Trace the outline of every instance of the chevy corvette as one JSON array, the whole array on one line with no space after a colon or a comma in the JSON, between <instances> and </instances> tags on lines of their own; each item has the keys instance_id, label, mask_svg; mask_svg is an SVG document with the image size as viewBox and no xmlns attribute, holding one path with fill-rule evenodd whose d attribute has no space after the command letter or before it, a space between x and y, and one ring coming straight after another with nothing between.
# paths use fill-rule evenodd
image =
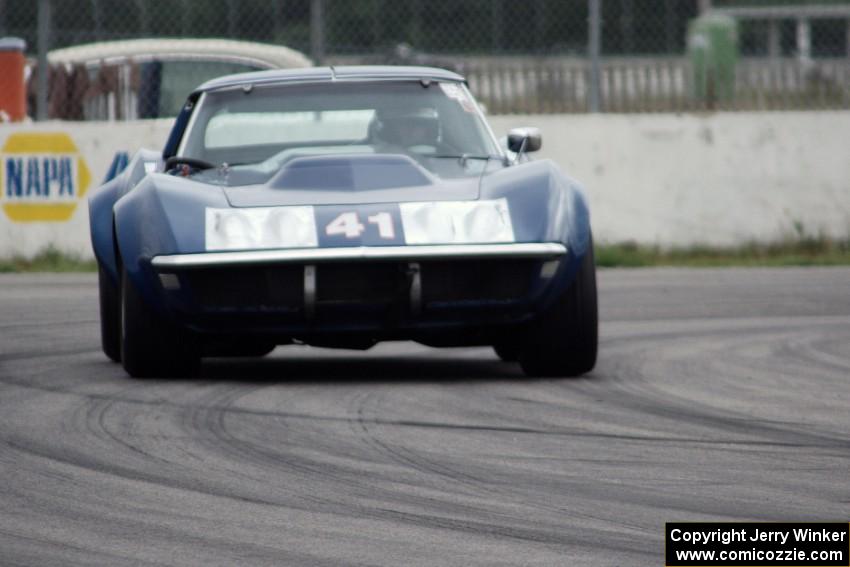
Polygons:
<instances>
[{"instance_id":1,"label":"chevy corvette","mask_svg":"<svg viewBox=\"0 0 850 567\"><path fill-rule=\"evenodd\" d=\"M105 354L135 377L188 375L196 371L204 356L263 356L279 345L295 343L338 348L366 349L383 340L411 340L435 347L489 345L504 361L517 361L528 376L575 376L592 370L597 358L597 293L588 206L581 187L550 160L529 158L543 143L535 128L512 129L502 143L496 139L461 75L439 69L412 67L324 67L242 73L211 80L191 93L177 118L163 151L139 150L123 173L101 187L89 200L92 243L98 261L102 344Z\"/></svg>"}]
</instances>

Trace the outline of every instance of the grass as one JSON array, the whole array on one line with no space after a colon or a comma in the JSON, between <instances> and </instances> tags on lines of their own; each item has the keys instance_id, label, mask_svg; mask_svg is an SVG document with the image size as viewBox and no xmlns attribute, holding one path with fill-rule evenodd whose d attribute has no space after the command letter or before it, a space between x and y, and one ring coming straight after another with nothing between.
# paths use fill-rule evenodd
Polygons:
<instances>
[{"instance_id":1,"label":"grass","mask_svg":"<svg viewBox=\"0 0 850 567\"><path fill-rule=\"evenodd\" d=\"M664 266L702 267L743 266L751 267L760 266L809 266L850 265L850 240L835 240L824 237L804 237L772 244L762 244L754 243L733 247L719 247L697 246L682 248L665 249L632 243L602 244L595 246L596 264L602 267L641 267Z\"/></svg>"},{"instance_id":2,"label":"grass","mask_svg":"<svg viewBox=\"0 0 850 567\"><path fill-rule=\"evenodd\" d=\"M29 272L93 272L97 270L97 265L95 261L82 259L78 256L66 254L52 247L48 247L32 258L26 258L19 256L14 256L10 258L0 259L0 273Z\"/></svg>"},{"instance_id":3,"label":"grass","mask_svg":"<svg viewBox=\"0 0 850 567\"><path fill-rule=\"evenodd\" d=\"M811 237L806 236L773 244L762 244L752 243L740 246L724 248L701 246L667 249L633 243L597 244L595 250L597 265L601 267L642 267L665 266L692 267L767 266L813 266L850 265L850 239L835 240L824 237ZM18 256L7 259L0 259L0 273L23 272L93 272L97 270L96 262L61 252L51 247L28 259Z\"/></svg>"}]
</instances>

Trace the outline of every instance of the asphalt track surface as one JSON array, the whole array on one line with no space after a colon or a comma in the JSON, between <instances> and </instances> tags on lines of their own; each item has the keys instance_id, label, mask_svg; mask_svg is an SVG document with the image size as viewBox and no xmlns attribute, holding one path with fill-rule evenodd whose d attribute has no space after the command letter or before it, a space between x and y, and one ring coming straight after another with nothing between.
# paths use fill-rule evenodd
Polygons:
<instances>
[{"instance_id":1,"label":"asphalt track surface","mask_svg":"<svg viewBox=\"0 0 850 567\"><path fill-rule=\"evenodd\" d=\"M662 565L663 522L693 520L849 520L850 516L850 269L802 269L601 271L601 356L596 371L579 379L526 379L515 365L500 363L488 348L435 350L408 343L385 344L365 353L286 347L261 360L212 360L197 379L132 380L99 352L95 277L88 275L22 275L0 278L0 565L584 565Z\"/></svg>"}]
</instances>

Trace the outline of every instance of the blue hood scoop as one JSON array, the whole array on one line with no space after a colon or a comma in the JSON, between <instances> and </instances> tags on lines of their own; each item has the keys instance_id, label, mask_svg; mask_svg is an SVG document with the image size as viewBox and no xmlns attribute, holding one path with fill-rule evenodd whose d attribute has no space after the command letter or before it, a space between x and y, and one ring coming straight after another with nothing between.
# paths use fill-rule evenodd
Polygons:
<instances>
[{"instance_id":1,"label":"blue hood scoop","mask_svg":"<svg viewBox=\"0 0 850 567\"><path fill-rule=\"evenodd\" d=\"M225 187L224 191L232 207L257 207L299 205L318 205L452 200L473 200L479 197L480 175L456 179L441 179L422 167L409 156L392 154L338 155L306 156L294 159L287 163L263 185Z\"/></svg>"},{"instance_id":2,"label":"blue hood scoop","mask_svg":"<svg viewBox=\"0 0 850 567\"><path fill-rule=\"evenodd\" d=\"M267 183L268 187L279 189L326 191L369 191L393 188L420 187L433 184L428 174L409 157L402 155L359 155L337 156L311 156L294 159Z\"/></svg>"}]
</instances>

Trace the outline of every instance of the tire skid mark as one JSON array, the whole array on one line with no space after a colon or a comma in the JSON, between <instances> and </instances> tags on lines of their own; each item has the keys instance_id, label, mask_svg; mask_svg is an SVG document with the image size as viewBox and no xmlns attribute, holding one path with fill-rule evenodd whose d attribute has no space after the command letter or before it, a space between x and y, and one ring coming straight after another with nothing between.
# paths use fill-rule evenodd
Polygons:
<instances>
[{"instance_id":1,"label":"tire skid mark","mask_svg":"<svg viewBox=\"0 0 850 567\"><path fill-rule=\"evenodd\" d=\"M824 370L831 370L835 372L837 377L844 378L850 374L850 358L843 358L819 348L824 343L830 344L837 339L830 336L831 342L824 337L803 336L792 343L783 344L782 354L789 355L792 359L800 361L804 366L813 367ZM845 345L850 343L850 331L849 329L845 341Z\"/></svg>"},{"instance_id":2,"label":"tire skid mark","mask_svg":"<svg viewBox=\"0 0 850 567\"><path fill-rule=\"evenodd\" d=\"M225 420L227 414L231 412L233 402L240 397L262 388L257 386L243 390L235 386L215 385L204 398L202 403L194 407L188 406L185 420L192 430L205 433L202 438L205 450L210 454L223 458L218 465L229 475L228 482L238 479L242 482L249 481L253 484L247 488L252 491L259 490L257 485L265 485L265 479L257 473L268 472L268 461L251 447L251 443L235 437L228 431ZM296 508L313 509L317 502L313 495L304 493L288 483L284 486L279 483L273 486L277 502L297 503ZM275 471L279 474L294 475L301 474L303 479L308 477L316 471L306 471L293 462L284 462L276 464Z\"/></svg>"},{"instance_id":3,"label":"tire skid mark","mask_svg":"<svg viewBox=\"0 0 850 567\"><path fill-rule=\"evenodd\" d=\"M299 501L307 502L312 507L324 507L335 504L333 499L318 496L313 491L298 490L302 483L309 485L323 478L351 487L358 487L360 483L339 473L330 471L320 463L286 453L233 434L227 426L227 417L231 414L239 416L241 412L232 407L233 402L250 392L236 388L222 393L216 403L207 405L192 419L199 421L203 428L211 433L211 449L226 455L236 463L253 465L258 471L291 475L297 478L288 480L286 488L275 484L275 490L279 490ZM256 387L251 392L260 388Z\"/></svg>"},{"instance_id":4,"label":"tire skid mark","mask_svg":"<svg viewBox=\"0 0 850 567\"><path fill-rule=\"evenodd\" d=\"M359 402L355 407L353 413L355 417L350 420L354 430L361 434L363 440L379 452L389 457L392 461L422 473L427 477L433 475L456 482L465 487L473 489L474 493L480 494L480 488L474 478L454 470L445 465L436 465L425 460L401 447L394 448L371 432L370 428L371 420L365 417L367 405L375 396L365 394L359 398Z\"/></svg>"},{"instance_id":5,"label":"tire skid mark","mask_svg":"<svg viewBox=\"0 0 850 567\"><path fill-rule=\"evenodd\" d=\"M291 471L300 475L302 480L309 484L316 482L317 478L338 484L349 497L368 501L379 500L384 497L404 505L427 506L439 505L443 507L454 507L456 512L474 513L482 511L476 508L472 509L466 505L401 493L393 488L382 487L355 477L350 473L335 472L322 469L322 463L294 466L291 460L287 460L280 455L254 443L230 438L226 438L231 445L237 445L246 452L255 453L252 457L256 465L267 467L272 466L276 469L280 466L282 458ZM390 515L373 506L365 506L352 500L341 503L339 498L310 495L309 499L314 509L318 509L330 514L362 518L370 518L383 521L396 518L399 511ZM442 522L429 522L428 526L443 529L455 525ZM355 399L364 394L355 392Z\"/></svg>"},{"instance_id":6,"label":"tire skid mark","mask_svg":"<svg viewBox=\"0 0 850 567\"><path fill-rule=\"evenodd\" d=\"M489 498L495 495L501 498L507 497L512 501L577 519L597 521L603 524L611 524L619 528L626 527L645 532L645 527L632 523L609 520L603 517L579 512L559 506L550 505L546 502L536 501L533 504L522 500L529 495L510 490L506 484L488 481L442 463L438 463L408 447L398 446L394 447L374 433L369 426L378 423L366 415L376 415L384 397L374 398L375 405L369 408L365 402L358 407L357 416L357 426L369 438L369 442L376 444L390 457L427 475L434 475L458 484L472 491L476 495ZM529 521L527 517L520 518L505 514L499 514L499 516L512 521Z\"/></svg>"},{"instance_id":7,"label":"tire skid mark","mask_svg":"<svg viewBox=\"0 0 850 567\"><path fill-rule=\"evenodd\" d=\"M45 546L54 548L58 556L55 564L69 565L73 564L70 559L69 551L85 555L85 563L89 565L95 564L114 565L123 563L129 560L127 556L95 549L60 540L55 537L50 538L33 536L25 533L0 528L0 542L3 536L13 541L26 541L39 548L40 553L32 555L41 558L39 564L44 564L43 554ZM140 565L162 566L167 564L134 558L133 564ZM10 555L14 555L7 546L0 544L0 549L4 549L4 564L11 559ZM20 565L28 565L33 564L31 559L22 561Z\"/></svg>"},{"instance_id":8,"label":"tire skid mark","mask_svg":"<svg viewBox=\"0 0 850 567\"><path fill-rule=\"evenodd\" d=\"M3 440L7 446L23 454L83 470L127 480L147 483L199 494L205 496L219 497L257 505L278 505L277 503L255 498L251 498L235 493L226 493L204 490L195 480L181 479L160 474L146 473L137 469L93 459L86 459L87 454L78 452L70 453L66 451L57 452L54 447L42 447L28 439L23 442L10 439Z\"/></svg>"},{"instance_id":9,"label":"tire skid mark","mask_svg":"<svg viewBox=\"0 0 850 567\"><path fill-rule=\"evenodd\" d=\"M0 363L26 361L35 359L42 360L46 358L53 358L73 356L77 356L87 354L93 354L99 351L89 346L84 348L75 348L61 349L53 348L48 352L36 350L16 351L13 353L0 354Z\"/></svg>"},{"instance_id":10,"label":"tire skid mark","mask_svg":"<svg viewBox=\"0 0 850 567\"><path fill-rule=\"evenodd\" d=\"M614 366L610 381L606 379L606 387L613 385L629 396L609 396L608 400L617 405L671 420L678 423L684 421L703 426L714 431L718 429L750 436L755 435L774 439L777 446L799 446L842 449L850 448L850 439L843 436L814 431L810 432L800 432L801 423L793 423L794 429L769 425L762 420L755 420L749 415L674 395L653 385L651 381L641 369L646 356L637 356L631 351L628 356L612 356L605 362L610 371L611 362ZM753 337L749 330L746 335L756 344L767 339L763 336ZM692 341L693 337L679 334L679 341ZM734 333L724 333L724 340L729 340ZM652 354L656 362L659 358L657 351ZM736 334L733 340L741 342ZM704 371L696 375L705 375ZM669 342L664 345L669 348Z\"/></svg>"},{"instance_id":11,"label":"tire skid mark","mask_svg":"<svg viewBox=\"0 0 850 567\"><path fill-rule=\"evenodd\" d=\"M127 439L128 435L126 433L123 437L112 431L107 421L107 416L113 408L118 402L113 401L97 404L100 407L96 413L97 425L98 429L107 435L109 439L118 445L125 448L145 460L152 460L158 463L174 467L180 467L180 463L163 458L152 452L141 448ZM91 427L92 431L96 433L95 428ZM131 428L127 427L128 433Z\"/></svg>"}]
</instances>

